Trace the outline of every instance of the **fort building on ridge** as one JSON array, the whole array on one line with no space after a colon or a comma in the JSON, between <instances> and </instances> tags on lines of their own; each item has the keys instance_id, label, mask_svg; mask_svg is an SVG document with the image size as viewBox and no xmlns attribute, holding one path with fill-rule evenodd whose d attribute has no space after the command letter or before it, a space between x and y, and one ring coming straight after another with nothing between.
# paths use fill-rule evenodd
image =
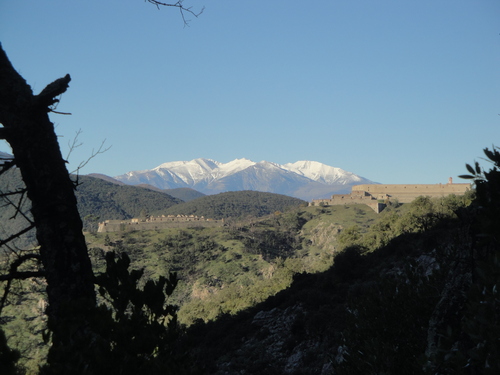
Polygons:
<instances>
[{"instance_id":1,"label":"fort building on ridge","mask_svg":"<svg viewBox=\"0 0 500 375\"><path fill-rule=\"evenodd\" d=\"M325 206L355 204L365 204L372 208L377 213L381 212L385 207L387 202L394 201L401 203L410 203L419 196L442 197L452 194L459 195L463 195L472 188L469 183L454 183L450 177L447 184L371 184L357 185L353 186L350 194L334 194L330 199L315 199L308 204L311 206Z\"/></svg>"}]
</instances>

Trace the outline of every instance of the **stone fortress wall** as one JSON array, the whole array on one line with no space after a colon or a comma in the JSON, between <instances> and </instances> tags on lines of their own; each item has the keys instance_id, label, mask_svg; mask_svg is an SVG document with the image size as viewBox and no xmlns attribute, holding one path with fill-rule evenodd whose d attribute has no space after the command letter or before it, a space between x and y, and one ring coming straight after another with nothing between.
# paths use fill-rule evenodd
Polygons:
<instances>
[{"instance_id":1,"label":"stone fortress wall","mask_svg":"<svg viewBox=\"0 0 500 375\"><path fill-rule=\"evenodd\" d=\"M313 206L346 205L349 204L366 204L378 213L382 211L388 201L397 201L400 203L410 203L419 196L442 197L452 194L459 195L465 194L471 187L469 183L464 183L454 184L450 178L448 184L391 184L387 185L379 184L371 184L357 185L353 186L350 194L335 194L329 199L315 199L308 205Z\"/></svg>"},{"instance_id":2,"label":"stone fortress wall","mask_svg":"<svg viewBox=\"0 0 500 375\"><path fill-rule=\"evenodd\" d=\"M162 215L160 216L150 216L143 219L135 218L128 220L109 220L99 223L98 232L113 232L122 231L120 232L139 230L151 230L173 228L204 227L209 227L224 226L224 220L220 220L210 219L193 215Z\"/></svg>"}]
</instances>

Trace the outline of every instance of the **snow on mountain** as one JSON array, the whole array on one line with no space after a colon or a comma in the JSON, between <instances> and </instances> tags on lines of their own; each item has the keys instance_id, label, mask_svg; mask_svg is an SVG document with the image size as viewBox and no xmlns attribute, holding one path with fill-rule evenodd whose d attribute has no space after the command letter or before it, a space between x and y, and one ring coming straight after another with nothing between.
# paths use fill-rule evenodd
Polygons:
<instances>
[{"instance_id":1,"label":"snow on mountain","mask_svg":"<svg viewBox=\"0 0 500 375\"><path fill-rule=\"evenodd\" d=\"M283 168L305 176L311 179L328 185L339 184L343 185L347 184L351 184L354 182L358 182L362 184L363 178L339 168L333 167L314 161L296 161L298 162L284 164Z\"/></svg>"},{"instance_id":2,"label":"snow on mountain","mask_svg":"<svg viewBox=\"0 0 500 375\"><path fill-rule=\"evenodd\" d=\"M348 193L352 185L368 183L374 183L368 180L349 172L314 161L301 161L280 165L272 162L262 161L257 163L244 158L222 163L209 159L200 158L189 161L178 161L164 163L150 170L134 171L114 178L127 184L149 184L162 189L170 189L182 187L189 187L205 194L215 194L227 191L251 190L276 193L297 197L306 200L327 197L334 193Z\"/></svg>"},{"instance_id":3,"label":"snow on mountain","mask_svg":"<svg viewBox=\"0 0 500 375\"><path fill-rule=\"evenodd\" d=\"M194 185L203 180L210 178L212 171L218 169L221 163L208 159L200 158L189 161L181 161L166 163L160 165L152 170L160 176L170 176L175 180L180 180L189 185Z\"/></svg>"},{"instance_id":4,"label":"snow on mountain","mask_svg":"<svg viewBox=\"0 0 500 375\"><path fill-rule=\"evenodd\" d=\"M178 161L165 163L151 170L152 174L162 177L167 180L181 181L188 186L194 186L199 184L204 185L210 184L210 182L238 172L245 169L250 166L256 163L246 159L237 159L224 164L210 159L199 158L189 161Z\"/></svg>"},{"instance_id":5,"label":"snow on mountain","mask_svg":"<svg viewBox=\"0 0 500 375\"><path fill-rule=\"evenodd\" d=\"M224 191L231 191L252 190L275 193L293 196L297 187L309 183L310 179L290 172L282 168L277 164L265 161L261 161L235 173L226 176L218 180L206 187L210 189L209 195Z\"/></svg>"},{"instance_id":6,"label":"snow on mountain","mask_svg":"<svg viewBox=\"0 0 500 375\"><path fill-rule=\"evenodd\" d=\"M241 171L247 168L256 164L257 163L245 158L240 159L236 159L225 164L220 164L219 169L217 174L214 174L214 177L221 178Z\"/></svg>"}]
</instances>

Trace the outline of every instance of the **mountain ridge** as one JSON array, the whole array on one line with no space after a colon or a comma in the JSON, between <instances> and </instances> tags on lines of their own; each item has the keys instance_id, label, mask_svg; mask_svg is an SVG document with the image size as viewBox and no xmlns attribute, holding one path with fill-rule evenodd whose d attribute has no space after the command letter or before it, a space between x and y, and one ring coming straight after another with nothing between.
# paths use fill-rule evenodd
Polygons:
<instances>
[{"instance_id":1,"label":"mountain ridge","mask_svg":"<svg viewBox=\"0 0 500 375\"><path fill-rule=\"evenodd\" d=\"M292 163L281 164L265 161L255 162L245 158L235 159L227 163L222 163L212 159L199 158L188 161L177 161L163 163L152 169L137 171L131 171L113 178L117 180L130 185L148 184L161 189L191 188L208 195L231 191L252 190L287 195L308 201L319 198L326 198L333 194L342 193L349 193L353 185L377 183L353 173L315 161L299 161Z\"/></svg>"}]
</instances>

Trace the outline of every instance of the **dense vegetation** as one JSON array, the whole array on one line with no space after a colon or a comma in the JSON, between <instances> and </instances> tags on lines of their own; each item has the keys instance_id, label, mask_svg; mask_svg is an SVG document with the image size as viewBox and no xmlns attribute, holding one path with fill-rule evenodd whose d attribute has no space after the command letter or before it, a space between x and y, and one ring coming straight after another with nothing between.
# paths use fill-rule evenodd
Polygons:
<instances>
[{"instance_id":1,"label":"dense vegetation","mask_svg":"<svg viewBox=\"0 0 500 375\"><path fill-rule=\"evenodd\" d=\"M150 185L139 185L134 185L148 189L162 192L171 196L179 199L185 202L191 201L191 200L205 196L206 195L202 193L190 188L185 188L165 189L161 189L153 187Z\"/></svg>"},{"instance_id":2,"label":"dense vegetation","mask_svg":"<svg viewBox=\"0 0 500 375\"><path fill-rule=\"evenodd\" d=\"M140 216L142 211L151 214L158 214L163 212L171 206L181 203L182 201L167 194L129 185L119 185L108 182L101 179L85 176L78 176L78 182L79 184L76 193L80 215L84 220L84 225L88 230L93 223L94 225L97 217L101 220L110 219L127 219Z\"/></svg>"},{"instance_id":3,"label":"dense vegetation","mask_svg":"<svg viewBox=\"0 0 500 375\"><path fill-rule=\"evenodd\" d=\"M197 319L210 320L224 313L234 313L264 299L289 285L296 272L316 272L324 270L331 266L337 246L335 235L344 226L351 226L358 222L364 229L376 218L376 214L366 206L320 208L304 207L262 217L230 222L224 227L212 228L172 229L168 230L139 232L88 234L87 241L97 269L102 269L102 254L107 251L126 252L131 256L133 268L144 268L148 277L157 277L167 271L178 273L180 281L173 296L174 301L181 306L179 317L181 322L189 324Z\"/></svg>"},{"instance_id":4,"label":"dense vegetation","mask_svg":"<svg viewBox=\"0 0 500 375\"><path fill-rule=\"evenodd\" d=\"M253 191L235 191L206 196L181 204L166 210L166 214L179 214L203 216L215 219L230 218L228 217L239 218L248 216L257 217L261 217L279 211L285 211L290 208L308 204L305 201L287 196L278 194Z\"/></svg>"}]
</instances>

